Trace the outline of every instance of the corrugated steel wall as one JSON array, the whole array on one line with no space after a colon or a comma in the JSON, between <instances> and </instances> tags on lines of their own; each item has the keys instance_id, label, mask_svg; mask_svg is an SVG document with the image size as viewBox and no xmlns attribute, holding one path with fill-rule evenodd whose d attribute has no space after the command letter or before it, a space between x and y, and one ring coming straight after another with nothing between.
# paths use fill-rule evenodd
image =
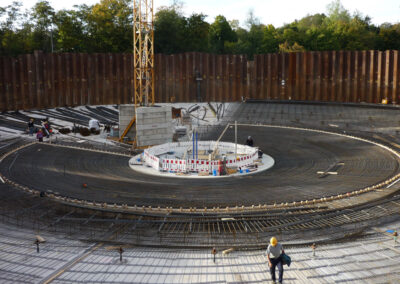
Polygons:
<instances>
[{"instance_id":1,"label":"corrugated steel wall","mask_svg":"<svg viewBox=\"0 0 400 284\"><path fill-rule=\"evenodd\" d=\"M201 53L188 53L172 55L157 54L155 58L155 94L157 102L194 102L200 94L203 101L240 101L242 97L259 99L380 103L383 99L387 99L389 103L399 103L400 92L399 51L328 51L324 52L312 52L256 55L254 61L247 61L247 57L240 55L220 55ZM89 54L67 53L45 54L37 50L33 55L22 55L16 58L0 57L0 110L7 110L72 106L90 104L123 104L132 102L133 94L133 54Z\"/></svg>"},{"instance_id":2,"label":"corrugated steel wall","mask_svg":"<svg viewBox=\"0 0 400 284\"><path fill-rule=\"evenodd\" d=\"M400 100L400 90L399 51L326 51L322 52L313 52L256 55L249 79L248 97L256 99L299 100L309 101L381 103L383 99L387 99L388 103L398 104Z\"/></svg>"}]
</instances>

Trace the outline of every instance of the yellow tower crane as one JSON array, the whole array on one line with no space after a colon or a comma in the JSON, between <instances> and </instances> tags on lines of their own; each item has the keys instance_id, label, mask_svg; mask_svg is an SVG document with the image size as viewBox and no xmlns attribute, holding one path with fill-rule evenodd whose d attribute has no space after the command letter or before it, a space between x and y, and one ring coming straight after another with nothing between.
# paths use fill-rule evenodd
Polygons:
<instances>
[{"instance_id":1,"label":"yellow tower crane","mask_svg":"<svg viewBox=\"0 0 400 284\"><path fill-rule=\"evenodd\" d=\"M134 97L135 115L126 128L120 138L121 143L135 123L136 119L136 109L141 106L150 106L154 105L154 21L153 0L134 0L133 13L133 40L134 78Z\"/></svg>"}]
</instances>

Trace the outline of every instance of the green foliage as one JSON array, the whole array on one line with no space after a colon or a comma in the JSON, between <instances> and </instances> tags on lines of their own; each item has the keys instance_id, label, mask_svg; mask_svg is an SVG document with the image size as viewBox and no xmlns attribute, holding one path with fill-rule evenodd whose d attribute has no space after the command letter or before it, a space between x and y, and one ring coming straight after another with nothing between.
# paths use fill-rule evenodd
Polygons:
<instances>
[{"instance_id":1,"label":"green foliage","mask_svg":"<svg viewBox=\"0 0 400 284\"><path fill-rule=\"evenodd\" d=\"M387 23L377 26L371 24L370 18L357 12L352 14L344 8L339 0L334 0L327 8L326 14L309 15L281 27L261 23L251 9L242 28L235 19L229 20L219 14L210 25L205 21L206 15L200 13L185 17L182 11L182 3L175 0L171 6L160 8L155 15L155 52L168 54L194 51L216 53L245 54L251 60L255 54L266 53L329 50L400 50L400 24ZM21 11L22 4L17 2L5 7L0 7L0 55L13 56L32 52L39 49L45 52L132 52L133 33L132 0L101 0L95 5L78 5L71 9L55 11L47 0L40 0L28 11Z\"/></svg>"},{"instance_id":2,"label":"green foliage","mask_svg":"<svg viewBox=\"0 0 400 284\"><path fill-rule=\"evenodd\" d=\"M165 54L178 53L184 51L184 45L182 44L185 40L186 19L182 14L179 8L175 6L169 7L163 7L156 13L155 18L154 26L155 48L155 53L167 53Z\"/></svg>"},{"instance_id":3,"label":"green foliage","mask_svg":"<svg viewBox=\"0 0 400 284\"><path fill-rule=\"evenodd\" d=\"M224 16L220 15L215 18L215 22L211 24L209 30L209 47L211 52L221 54L225 53L225 43L229 44L237 41L237 34L234 32L229 23Z\"/></svg>"},{"instance_id":4,"label":"green foliage","mask_svg":"<svg viewBox=\"0 0 400 284\"><path fill-rule=\"evenodd\" d=\"M184 39L185 37L185 43L186 51L190 51L207 52L208 50L208 43L209 31L210 25L205 21L206 15L202 14L193 14L188 18L186 19L185 34Z\"/></svg>"}]
</instances>

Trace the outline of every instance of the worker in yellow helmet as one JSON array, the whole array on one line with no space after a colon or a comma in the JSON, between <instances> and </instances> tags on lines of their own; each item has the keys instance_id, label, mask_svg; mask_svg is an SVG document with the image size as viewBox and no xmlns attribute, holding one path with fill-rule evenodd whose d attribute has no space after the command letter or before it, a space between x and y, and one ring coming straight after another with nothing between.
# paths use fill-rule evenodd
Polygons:
<instances>
[{"instance_id":1,"label":"worker in yellow helmet","mask_svg":"<svg viewBox=\"0 0 400 284\"><path fill-rule=\"evenodd\" d=\"M270 269L271 276L273 284L274 283L276 283L275 269L277 265L278 266L279 274L279 283L282 283L283 275L283 266L282 255L284 252L282 245L279 243L275 237L270 238L270 243L268 247L266 252Z\"/></svg>"}]
</instances>

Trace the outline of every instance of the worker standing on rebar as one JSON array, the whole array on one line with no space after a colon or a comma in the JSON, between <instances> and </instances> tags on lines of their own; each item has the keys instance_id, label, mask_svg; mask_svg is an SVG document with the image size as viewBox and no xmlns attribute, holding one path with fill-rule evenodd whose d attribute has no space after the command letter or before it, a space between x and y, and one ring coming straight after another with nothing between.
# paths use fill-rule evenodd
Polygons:
<instances>
[{"instance_id":1,"label":"worker standing on rebar","mask_svg":"<svg viewBox=\"0 0 400 284\"><path fill-rule=\"evenodd\" d=\"M283 266L282 255L284 252L282 245L279 243L275 237L270 238L270 243L268 247L266 252L270 270L271 277L273 283L276 283L276 277L275 272L276 266L278 266L279 274L279 283L282 283L283 277Z\"/></svg>"},{"instance_id":2,"label":"worker standing on rebar","mask_svg":"<svg viewBox=\"0 0 400 284\"><path fill-rule=\"evenodd\" d=\"M36 135L37 138L39 142L43 142L43 136L44 138L43 130L41 129L39 129Z\"/></svg>"},{"instance_id":3,"label":"worker standing on rebar","mask_svg":"<svg viewBox=\"0 0 400 284\"><path fill-rule=\"evenodd\" d=\"M246 145L252 147L253 147L254 143L254 142L251 136L248 136L247 140L246 141Z\"/></svg>"},{"instance_id":4,"label":"worker standing on rebar","mask_svg":"<svg viewBox=\"0 0 400 284\"><path fill-rule=\"evenodd\" d=\"M28 123L28 131L30 136L34 136L33 135L35 128L34 123L34 119L32 118L31 117Z\"/></svg>"}]
</instances>

